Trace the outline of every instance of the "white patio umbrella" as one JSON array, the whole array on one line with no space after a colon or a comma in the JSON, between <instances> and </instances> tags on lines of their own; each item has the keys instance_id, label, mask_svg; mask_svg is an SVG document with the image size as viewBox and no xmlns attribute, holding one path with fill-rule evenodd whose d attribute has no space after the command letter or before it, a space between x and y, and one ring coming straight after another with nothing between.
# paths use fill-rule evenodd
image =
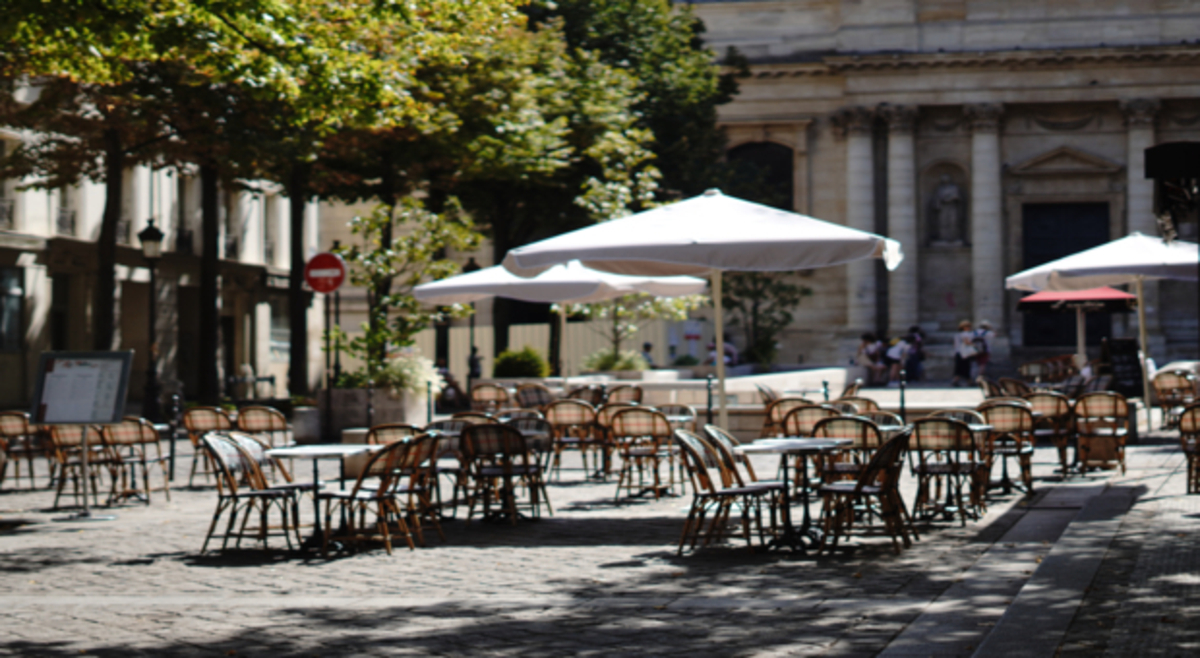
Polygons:
<instances>
[{"instance_id":1,"label":"white patio umbrella","mask_svg":"<svg viewBox=\"0 0 1200 658\"><path fill-rule=\"evenodd\" d=\"M629 294L644 293L662 297L672 297L702 293L708 284L702 279L690 276L634 276L615 274L589 269L576 260L547 269L533 278L516 276L501 266L493 266L473 272L419 285L413 289L413 296L420 301L433 304L457 304L474 302L496 296L536 303L589 303L607 300ZM559 319L565 330L565 310L561 310Z\"/></svg>"},{"instance_id":2,"label":"white patio umbrella","mask_svg":"<svg viewBox=\"0 0 1200 658\"><path fill-rule=\"evenodd\" d=\"M1143 298L1144 281L1157 279L1198 280L1198 244L1189 242L1165 240L1135 232L1123 238L1014 274L1006 279L1006 288L1029 291L1050 290L1079 290L1109 285L1134 284L1137 303L1145 401L1149 410L1149 382L1145 368L1147 344Z\"/></svg>"},{"instance_id":3,"label":"white patio umbrella","mask_svg":"<svg viewBox=\"0 0 1200 658\"><path fill-rule=\"evenodd\" d=\"M521 276L533 276L556 264L578 259L588 267L608 272L645 275L712 274L712 299L721 300L721 271L785 271L830 266L873 257L883 258L888 269L894 269L902 259L900 243L880 236L723 195L717 190L709 190L700 196L560 235L509 251L504 260L503 267ZM725 392L723 312L719 300L715 303L716 362L719 385L720 423L728 427Z\"/></svg>"}]
</instances>

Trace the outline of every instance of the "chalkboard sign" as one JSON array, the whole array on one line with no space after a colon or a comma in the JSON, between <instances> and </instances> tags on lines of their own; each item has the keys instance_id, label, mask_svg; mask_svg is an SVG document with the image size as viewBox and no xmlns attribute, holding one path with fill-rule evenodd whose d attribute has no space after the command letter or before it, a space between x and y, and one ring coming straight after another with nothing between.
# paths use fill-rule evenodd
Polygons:
<instances>
[{"instance_id":1,"label":"chalkboard sign","mask_svg":"<svg viewBox=\"0 0 1200 658\"><path fill-rule=\"evenodd\" d=\"M1109 339L1111 365L1113 378L1112 389L1127 397L1142 397L1144 392L1143 385L1143 371L1139 356L1139 349L1136 339Z\"/></svg>"}]
</instances>

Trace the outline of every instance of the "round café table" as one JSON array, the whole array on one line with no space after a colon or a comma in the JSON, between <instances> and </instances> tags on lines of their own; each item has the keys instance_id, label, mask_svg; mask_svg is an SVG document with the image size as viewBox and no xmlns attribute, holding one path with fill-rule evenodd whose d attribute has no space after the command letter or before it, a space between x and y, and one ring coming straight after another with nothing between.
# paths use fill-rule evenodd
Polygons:
<instances>
[{"instance_id":1,"label":"round caf\u00e9 table","mask_svg":"<svg viewBox=\"0 0 1200 658\"><path fill-rule=\"evenodd\" d=\"M808 457L814 455L837 451L853 443L851 439L835 439L796 437L786 437L774 439L764 439L735 448L741 454L781 454L780 470L783 485L782 498L782 511L783 533L770 541L767 548L787 548L804 554L808 548L817 548L822 541L821 532L813 526L809 505ZM803 514L802 522L799 527L794 526L791 517L791 484L789 474L789 458L795 456L801 457L800 479Z\"/></svg>"}]
</instances>

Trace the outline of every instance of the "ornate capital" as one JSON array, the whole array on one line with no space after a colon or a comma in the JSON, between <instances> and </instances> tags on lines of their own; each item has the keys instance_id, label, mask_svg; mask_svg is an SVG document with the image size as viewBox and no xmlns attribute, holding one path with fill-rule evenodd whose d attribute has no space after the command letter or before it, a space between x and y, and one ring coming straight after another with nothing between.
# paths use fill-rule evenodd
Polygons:
<instances>
[{"instance_id":1,"label":"ornate capital","mask_svg":"<svg viewBox=\"0 0 1200 658\"><path fill-rule=\"evenodd\" d=\"M831 120L835 128L842 135L870 135L875 117L875 111L871 108L860 106L853 106L840 109L832 115Z\"/></svg>"},{"instance_id":2,"label":"ornate capital","mask_svg":"<svg viewBox=\"0 0 1200 658\"><path fill-rule=\"evenodd\" d=\"M887 122L890 132L894 132L905 133L913 131L918 112L917 108L912 106L892 105L884 103L880 105L878 109L879 113Z\"/></svg>"},{"instance_id":3,"label":"ornate capital","mask_svg":"<svg viewBox=\"0 0 1200 658\"><path fill-rule=\"evenodd\" d=\"M1156 116L1161 106L1160 100L1156 99L1140 98L1136 99L1128 99L1120 101L1119 107L1125 118L1126 126L1131 127L1153 127Z\"/></svg>"},{"instance_id":4,"label":"ornate capital","mask_svg":"<svg viewBox=\"0 0 1200 658\"><path fill-rule=\"evenodd\" d=\"M1003 113L1003 105L988 103L986 104L964 105L964 114L969 122L973 131L981 131L994 132L998 130L1000 118Z\"/></svg>"}]
</instances>

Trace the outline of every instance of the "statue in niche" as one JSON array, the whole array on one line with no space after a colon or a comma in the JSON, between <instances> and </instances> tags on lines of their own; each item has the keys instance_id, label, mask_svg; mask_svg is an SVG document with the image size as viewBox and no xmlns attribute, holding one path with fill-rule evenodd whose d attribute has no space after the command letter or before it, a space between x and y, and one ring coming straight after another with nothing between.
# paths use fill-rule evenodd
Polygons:
<instances>
[{"instance_id":1,"label":"statue in niche","mask_svg":"<svg viewBox=\"0 0 1200 658\"><path fill-rule=\"evenodd\" d=\"M942 245L964 245L963 233L964 201L961 189L948 174L942 174L938 185L934 191L929 205L930 211L931 243Z\"/></svg>"}]
</instances>

